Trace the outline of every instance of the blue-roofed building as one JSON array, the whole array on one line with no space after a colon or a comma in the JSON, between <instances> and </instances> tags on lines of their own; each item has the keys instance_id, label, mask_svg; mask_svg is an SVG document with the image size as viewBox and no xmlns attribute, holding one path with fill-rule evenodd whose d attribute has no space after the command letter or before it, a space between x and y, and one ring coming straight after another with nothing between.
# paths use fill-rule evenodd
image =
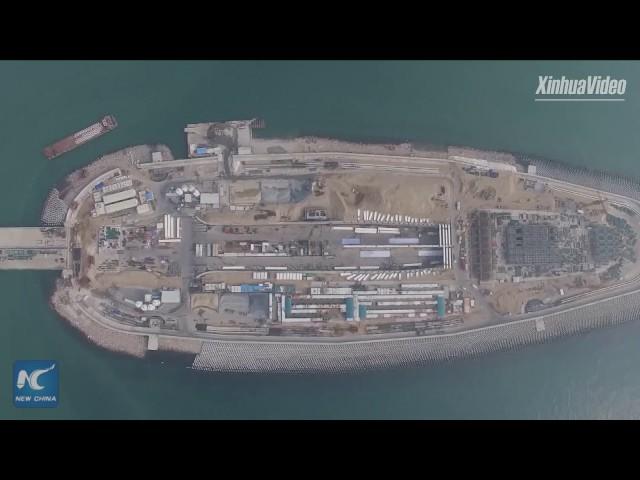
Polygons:
<instances>
[{"instance_id":1,"label":"blue-roofed building","mask_svg":"<svg viewBox=\"0 0 640 480\"><path fill-rule=\"evenodd\" d=\"M349 320L353 320L354 308L354 301L352 297L350 297L345 299L346 311L346 319Z\"/></svg>"},{"instance_id":2,"label":"blue-roofed building","mask_svg":"<svg viewBox=\"0 0 640 480\"><path fill-rule=\"evenodd\" d=\"M446 312L445 309L445 303L444 298L442 295L438 295L437 298L437 314L439 318L443 318L444 317Z\"/></svg>"},{"instance_id":3,"label":"blue-roofed building","mask_svg":"<svg viewBox=\"0 0 640 480\"><path fill-rule=\"evenodd\" d=\"M292 307L292 302L291 297L287 296L285 298L285 315L287 316L291 315Z\"/></svg>"},{"instance_id":4,"label":"blue-roofed building","mask_svg":"<svg viewBox=\"0 0 640 480\"><path fill-rule=\"evenodd\" d=\"M269 285L255 284L243 284L241 285L240 286L240 292L243 293L254 293L269 292L271 289Z\"/></svg>"}]
</instances>

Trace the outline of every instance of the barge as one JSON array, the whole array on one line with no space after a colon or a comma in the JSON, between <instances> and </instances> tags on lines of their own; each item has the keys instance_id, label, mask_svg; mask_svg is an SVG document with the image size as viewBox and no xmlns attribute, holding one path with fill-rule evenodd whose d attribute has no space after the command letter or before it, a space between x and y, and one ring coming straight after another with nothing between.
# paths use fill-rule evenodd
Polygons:
<instances>
[{"instance_id":1,"label":"barge","mask_svg":"<svg viewBox=\"0 0 640 480\"><path fill-rule=\"evenodd\" d=\"M51 145L44 148L43 153L47 159L52 159L72 150L83 144L108 132L115 129L118 125L114 115L107 115L97 122L77 132L66 137Z\"/></svg>"}]
</instances>

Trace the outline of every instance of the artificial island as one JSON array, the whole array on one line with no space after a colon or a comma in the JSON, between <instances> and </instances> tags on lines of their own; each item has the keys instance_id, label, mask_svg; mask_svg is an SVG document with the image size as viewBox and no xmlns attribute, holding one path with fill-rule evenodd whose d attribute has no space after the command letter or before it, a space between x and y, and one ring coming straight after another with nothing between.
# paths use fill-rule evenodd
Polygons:
<instances>
[{"instance_id":1,"label":"artificial island","mask_svg":"<svg viewBox=\"0 0 640 480\"><path fill-rule=\"evenodd\" d=\"M192 368L216 371L339 371L419 364L517 347L632 319L640 312L639 218L640 186L632 180L507 153L413 144L368 144L313 137L283 139L254 137L254 129L265 126L259 119L186 125L187 158L178 158L164 145L139 145L108 154L70 175L48 195L40 226L0 229L0 269L61 269L51 299L52 308L93 342L108 349L141 357L152 351L185 352L193 356ZM115 118L110 123L93 128L100 133L116 127Z\"/></svg>"}]
</instances>

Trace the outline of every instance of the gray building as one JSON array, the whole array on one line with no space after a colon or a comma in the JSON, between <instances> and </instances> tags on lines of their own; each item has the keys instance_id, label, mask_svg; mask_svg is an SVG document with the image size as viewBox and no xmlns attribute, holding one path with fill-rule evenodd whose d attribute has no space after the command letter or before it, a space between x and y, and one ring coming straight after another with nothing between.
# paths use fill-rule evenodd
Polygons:
<instances>
[{"instance_id":1,"label":"gray building","mask_svg":"<svg viewBox=\"0 0 640 480\"><path fill-rule=\"evenodd\" d=\"M506 245L505 252L507 264L526 265L549 264L555 264L561 262L558 246L558 232L556 228L550 225L542 224L525 224L517 222L511 222L506 228Z\"/></svg>"},{"instance_id":2,"label":"gray building","mask_svg":"<svg viewBox=\"0 0 640 480\"><path fill-rule=\"evenodd\" d=\"M326 210L321 208L306 208L305 211L305 220L309 221L328 220L328 218Z\"/></svg>"},{"instance_id":3,"label":"gray building","mask_svg":"<svg viewBox=\"0 0 640 480\"><path fill-rule=\"evenodd\" d=\"M602 225L593 225L589 231L589 240L592 256L595 262L599 264L605 264L611 262L621 255L623 245L621 235L616 229Z\"/></svg>"}]
</instances>

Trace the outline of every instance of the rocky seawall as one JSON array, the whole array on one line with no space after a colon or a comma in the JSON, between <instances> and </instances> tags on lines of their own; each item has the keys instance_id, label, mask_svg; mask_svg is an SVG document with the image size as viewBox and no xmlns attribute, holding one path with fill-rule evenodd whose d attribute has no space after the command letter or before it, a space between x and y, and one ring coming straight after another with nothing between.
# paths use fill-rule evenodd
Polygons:
<instances>
[{"instance_id":1,"label":"rocky seawall","mask_svg":"<svg viewBox=\"0 0 640 480\"><path fill-rule=\"evenodd\" d=\"M65 287L62 280L58 280L50 300L50 305L69 325L77 330L88 340L94 344L111 351L141 358L145 356L146 350L146 336L132 335L125 332L120 332L110 329L104 327L83 313L71 299L69 293L69 286Z\"/></svg>"},{"instance_id":2,"label":"rocky seawall","mask_svg":"<svg viewBox=\"0 0 640 480\"><path fill-rule=\"evenodd\" d=\"M585 168L581 167L575 167L544 159L527 158L523 157L521 163L535 166L537 175L571 183L628 197L640 201L640 183L636 179Z\"/></svg>"},{"instance_id":3,"label":"rocky seawall","mask_svg":"<svg viewBox=\"0 0 640 480\"><path fill-rule=\"evenodd\" d=\"M458 358L475 356L496 351L509 350L531 344L544 342L558 337L578 334L594 329L620 324L640 318L640 292L632 292L566 311L455 334L399 339L336 343L206 342L194 361L192 368L197 370L264 373L271 372L305 373L309 372L330 373L383 369L396 367L424 365Z\"/></svg>"}]
</instances>

